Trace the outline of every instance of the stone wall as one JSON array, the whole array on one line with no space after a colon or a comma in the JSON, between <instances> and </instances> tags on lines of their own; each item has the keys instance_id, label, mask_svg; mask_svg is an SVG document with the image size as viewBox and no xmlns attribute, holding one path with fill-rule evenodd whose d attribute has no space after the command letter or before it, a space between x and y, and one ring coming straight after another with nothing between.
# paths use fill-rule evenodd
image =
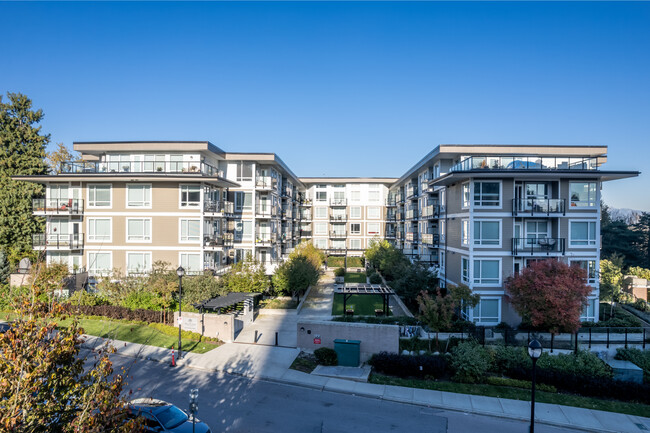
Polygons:
<instances>
[{"instance_id":1,"label":"stone wall","mask_svg":"<svg viewBox=\"0 0 650 433\"><path fill-rule=\"evenodd\" d=\"M383 351L395 353L399 352L399 325L382 325L346 322L317 321L299 320L297 324L297 343L299 349L310 351L323 347L334 348L334 339L340 339L357 340L361 341L360 350L360 358L362 362L367 361L372 355Z\"/></svg>"}]
</instances>

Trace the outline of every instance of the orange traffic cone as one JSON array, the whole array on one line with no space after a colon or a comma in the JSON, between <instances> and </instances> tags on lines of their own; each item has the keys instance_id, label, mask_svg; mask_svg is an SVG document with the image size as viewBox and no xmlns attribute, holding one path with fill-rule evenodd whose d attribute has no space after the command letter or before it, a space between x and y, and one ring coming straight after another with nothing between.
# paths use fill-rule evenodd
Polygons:
<instances>
[{"instance_id":1,"label":"orange traffic cone","mask_svg":"<svg viewBox=\"0 0 650 433\"><path fill-rule=\"evenodd\" d=\"M175 359L174 351L174 347L172 345L172 354L171 367L175 367L176 366Z\"/></svg>"}]
</instances>

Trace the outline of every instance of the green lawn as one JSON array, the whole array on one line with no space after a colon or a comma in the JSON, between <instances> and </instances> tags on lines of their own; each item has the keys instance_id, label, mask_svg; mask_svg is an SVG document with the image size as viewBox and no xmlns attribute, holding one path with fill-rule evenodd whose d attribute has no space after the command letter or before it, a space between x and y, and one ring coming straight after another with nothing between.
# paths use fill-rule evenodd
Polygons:
<instances>
[{"instance_id":1,"label":"green lawn","mask_svg":"<svg viewBox=\"0 0 650 433\"><path fill-rule=\"evenodd\" d=\"M528 390L509 387L483 384L467 384L414 379L405 379L373 373L369 379L370 383L436 390L442 391L502 398L526 401L530 401L531 392ZM536 391L536 402L555 404L612 412L641 416L648 416L648 406L643 404L631 403L565 394Z\"/></svg>"},{"instance_id":2,"label":"green lawn","mask_svg":"<svg viewBox=\"0 0 650 433\"><path fill-rule=\"evenodd\" d=\"M379 295L352 295L347 302L347 308L353 308L355 316L363 315L374 316L375 314L375 309L382 309L383 307L382 297ZM333 303L332 316L343 315L343 294L335 294Z\"/></svg>"},{"instance_id":3,"label":"green lawn","mask_svg":"<svg viewBox=\"0 0 650 433\"><path fill-rule=\"evenodd\" d=\"M343 267L345 263L344 257L328 257L327 262L327 267ZM347 267L365 267L361 257L347 257Z\"/></svg>"},{"instance_id":4,"label":"green lawn","mask_svg":"<svg viewBox=\"0 0 650 433\"><path fill-rule=\"evenodd\" d=\"M289 299L279 299L275 298L273 299L265 300L260 302L261 308L266 309L296 309L298 304L295 300Z\"/></svg>"},{"instance_id":5,"label":"green lawn","mask_svg":"<svg viewBox=\"0 0 650 433\"><path fill-rule=\"evenodd\" d=\"M345 274L344 281L346 283L361 283L365 284L366 282L366 276L365 272L361 272L359 273L355 272L349 273L349 272Z\"/></svg>"}]
</instances>

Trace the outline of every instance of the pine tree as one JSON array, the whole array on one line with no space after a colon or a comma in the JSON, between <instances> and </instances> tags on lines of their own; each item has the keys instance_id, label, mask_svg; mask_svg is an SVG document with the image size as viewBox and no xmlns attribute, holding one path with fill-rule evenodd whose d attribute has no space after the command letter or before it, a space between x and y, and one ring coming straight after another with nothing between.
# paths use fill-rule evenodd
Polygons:
<instances>
[{"instance_id":1,"label":"pine tree","mask_svg":"<svg viewBox=\"0 0 650 433\"><path fill-rule=\"evenodd\" d=\"M43 118L42 110L32 110L32 100L21 94L7 92L9 103L4 103L0 96L0 246L6 251L10 249L25 251L31 251L31 235L43 231L44 225L42 219L32 216L32 198L43 193L43 186L35 183L11 180L11 176L24 175L43 175L48 173L48 168L45 162L45 149L50 139L49 135L41 135L41 126L36 126Z\"/></svg>"}]
</instances>

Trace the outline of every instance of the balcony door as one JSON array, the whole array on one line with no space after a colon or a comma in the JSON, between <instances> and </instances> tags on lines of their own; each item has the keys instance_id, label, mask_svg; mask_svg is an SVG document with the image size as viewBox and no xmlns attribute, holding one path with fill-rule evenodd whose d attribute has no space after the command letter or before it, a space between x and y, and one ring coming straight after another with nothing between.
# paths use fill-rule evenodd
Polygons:
<instances>
[{"instance_id":1,"label":"balcony door","mask_svg":"<svg viewBox=\"0 0 650 433\"><path fill-rule=\"evenodd\" d=\"M266 241L270 240L271 228L268 222L260 222L259 225L259 235L260 239Z\"/></svg>"},{"instance_id":2,"label":"balcony door","mask_svg":"<svg viewBox=\"0 0 650 433\"><path fill-rule=\"evenodd\" d=\"M539 239L544 239L550 237L549 229L550 229L548 221L539 220L541 221L526 221L526 245L536 245L539 243Z\"/></svg>"}]
</instances>

